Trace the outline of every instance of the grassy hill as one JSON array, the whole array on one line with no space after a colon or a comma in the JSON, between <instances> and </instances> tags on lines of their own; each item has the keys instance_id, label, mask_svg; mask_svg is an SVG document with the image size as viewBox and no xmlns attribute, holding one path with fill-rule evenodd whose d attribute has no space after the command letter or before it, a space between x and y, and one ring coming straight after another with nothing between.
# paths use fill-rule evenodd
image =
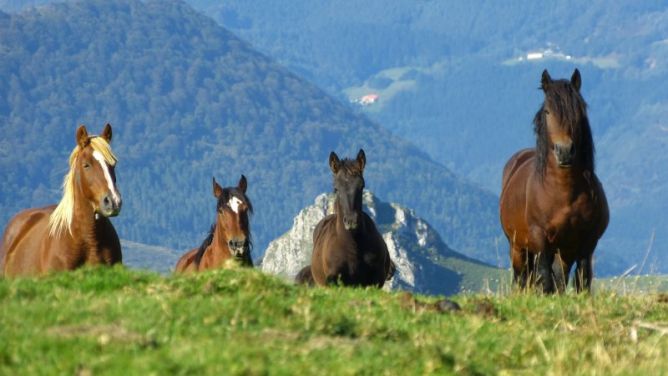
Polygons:
<instances>
[{"instance_id":1,"label":"grassy hill","mask_svg":"<svg viewBox=\"0 0 668 376\"><path fill-rule=\"evenodd\" d=\"M53 203L60 199L60 187L77 124L85 123L96 133L106 121L114 125L114 149L119 158L117 176L124 203L122 214L112 221L123 239L182 251L200 244L213 219L215 206L210 187L212 175L223 185L236 184L241 173L249 178L249 195L256 210L251 222L257 259L268 242L289 228L293 216L320 192L331 190L331 175L326 160L332 149L345 157L364 147L368 160L365 174L367 186L386 198L412 208L429 221L452 247L470 256L481 258L493 253L495 238L500 234L494 195L466 181L429 158L421 149L401 139L258 52L230 32L182 2L124 0L120 1L93 0L44 5L14 14L0 14L0 176L0 229L20 209Z\"/></svg>"},{"instance_id":2,"label":"grassy hill","mask_svg":"<svg viewBox=\"0 0 668 376\"><path fill-rule=\"evenodd\" d=\"M458 312L442 312L434 307L435 297L413 297L400 293L344 288L306 288L293 286L254 270L224 270L192 276L163 276L119 268L81 270L38 279L0 280L0 338L0 374L305 374L326 373L333 374L430 374L434 373L483 374L660 374L668 372L667 301L665 295L650 294L622 296L601 290L593 296L568 295L547 297L521 294L463 295L453 298L463 309Z\"/></svg>"}]
</instances>

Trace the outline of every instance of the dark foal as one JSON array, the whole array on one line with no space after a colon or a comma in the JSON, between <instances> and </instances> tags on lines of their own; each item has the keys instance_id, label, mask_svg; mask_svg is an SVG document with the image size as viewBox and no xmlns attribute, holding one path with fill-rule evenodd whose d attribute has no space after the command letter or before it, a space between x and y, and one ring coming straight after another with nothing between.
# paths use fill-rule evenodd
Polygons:
<instances>
[{"instance_id":1,"label":"dark foal","mask_svg":"<svg viewBox=\"0 0 668 376\"><path fill-rule=\"evenodd\" d=\"M298 282L325 285L338 283L349 286L371 286L382 287L386 280L391 278L393 268L385 242L371 218L362 209L362 194L364 186L363 172L366 162L364 151L360 150L355 160L340 160L334 152L330 153L329 164L334 176L334 190L336 195L335 212L319 222L313 233L314 245L311 265L304 268L296 277Z\"/></svg>"}]
</instances>

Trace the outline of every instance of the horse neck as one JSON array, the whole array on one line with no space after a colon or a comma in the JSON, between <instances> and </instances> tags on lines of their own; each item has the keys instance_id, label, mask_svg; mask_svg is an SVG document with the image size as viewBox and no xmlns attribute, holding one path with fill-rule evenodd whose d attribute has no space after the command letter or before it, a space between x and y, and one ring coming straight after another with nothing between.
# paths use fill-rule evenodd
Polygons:
<instances>
[{"instance_id":1,"label":"horse neck","mask_svg":"<svg viewBox=\"0 0 668 376\"><path fill-rule=\"evenodd\" d=\"M231 257L231 253L228 247L228 238L223 226L218 217L215 224L213 237L210 251L213 257L221 257L224 259Z\"/></svg>"},{"instance_id":2,"label":"horse neck","mask_svg":"<svg viewBox=\"0 0 668 376\"><path fill-rule=\"evenodd\" d=\"M97 241L95 228L96 222L96 214L94 209L90 203L85 198L80 186L77 185L74 190L73 207L73 215L70 230L69 236L73 245L83 247L88 252L97 250Z\"/></svg>"},{"instance_id":3,"label":"horse neck","mask_svg":"<svg viewBox=\"0 0 668 376\"><path fill-rule=\"evenodd\" d=\"M340 202L338 197L336 197L334 207L334 212L336 219L336 228L337 232L342 233L347 233L353 235L350 231L346 230L343 221L343 217L344 217ZM361 207L355 209L358 215L358 227L356 231L357 234L364 232L365 228L365 223L363 211L362 211Z\"/></svg>"},{"instance_id":4,"label":"horse neck","mask_svg":"<svg viewBox=\"0 0 668 376\"><path fill-rule=\"evenodd\" d=\"M543 184L548 186L557 188L561 192L563 192L570 197L575 197L576 194L580 192L584 184L588 183L585 176L587 170L578 163L570 168L560 168L553 156L548 160L543 180Z\"/></svg>"}]
</instances>

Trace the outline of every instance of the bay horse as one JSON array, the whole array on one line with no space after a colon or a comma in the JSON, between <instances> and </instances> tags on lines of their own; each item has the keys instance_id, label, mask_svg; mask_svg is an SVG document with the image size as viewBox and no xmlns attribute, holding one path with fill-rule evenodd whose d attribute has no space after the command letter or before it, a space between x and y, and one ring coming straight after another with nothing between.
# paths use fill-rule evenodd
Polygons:
<instances>
[{"instance_id":1,"label":"bay horse","mask_svg":"<svg viewBox=\"0 0 668 376\"><path fill-rule=\"evenodd\" d=\"M536 147L522 150L513 155L504 167L500 200L500 218L504 233L510 243L510 256L514 274L514 282L524 289L528 283L540 285L544 293L562 292L567 285L572 265L577 264L574 278L576 292L590 291L593 276L592 263L593 253L598 241L606 229L609 221L609 209L603 188L594 171L594 159L595 149L587 115L587 105L580 93L581 83L580 73L576 68L570 80L552 80L546 69L542 74L541 88L544 93L544 102L533 119Z\"/></svg>"},{"instance_id":2,"label":"bay horse","mask_svg":"<svg viewBox=\"0 0 668 376\"><path fill-rule=\"evenodd\" d=\"M100 136L89 136L85 126L79 126L76 132L76 144L69 158L69 171L64 178L62 200L56 205L24 210L12 218L7 225L0 246L0 272L8 277L40 275L53 271L71 270L86 264L98 264L111 265L122 261L121 246L118 236L109 218L119 214L122 204L121 196L116 186L115 168L117 159L111 149L112 129L110 124L106 124Z\"/></svg>"},{"instance_id":3,"label":"bay horse","mask_svg":"<svg viewBox=\"0 0 668 376\"><path fill-rule=\"evenodd\" d=\"M182 256L176 264L175 271L179 273L208 270L222 267L230 260L234 260L245 266L252 266L251 251L252 246L249 222L249 215L253 210L252 204L246 195L247 187L247 179L243 174L236 187L222 188L213 177L213 194L217 201L217 209L216 219L207 236L200 246L189 251Z\"/></svg>"},{"instance_id":4,"label":"bay horse","mask_svg":"<svg viewBox=\"0 0 668 376\"><path fill-rule=\"evenodd\" d=\"M394 270L385 241L369 215L362 210L362 197L364 185L363 171L366 163L365 153L361 148L355 160L341 159L332 151L329 158L329 165L334 176L335 208L334 213L321 220L314 229L313 238L313 251L311 265L301 269L296 278L298 283L325 285L340 283L349 286L373 286L382 287L386 280L391 278Z\"/></svg>"}]
</instances>

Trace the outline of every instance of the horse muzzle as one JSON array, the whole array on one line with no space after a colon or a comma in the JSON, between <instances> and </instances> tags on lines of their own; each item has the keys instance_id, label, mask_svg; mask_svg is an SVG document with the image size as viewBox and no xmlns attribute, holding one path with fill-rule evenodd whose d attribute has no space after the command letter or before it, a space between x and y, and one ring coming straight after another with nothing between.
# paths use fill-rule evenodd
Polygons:
<instances>
[{"instance_id":1,"label":"horse muzzle","mask_svg":"<svg viewBox=\"0 0 668 376\"><path fill-rule=\"evenodd\" d=\"M228 241L228 247L232 256L236 258L243 258L250 250L250 242L246 239L242 240L232 240Z\"/></svg>"},{"instance_id":2,"label":"horse muzzle","mask_svg":"<svg viewBox=\"0 0 668 376\"><path fill-rule=\"evenodd\" d=\"M99 208L99 212L106 217L112 217L117 216L120 212L122 205L122 200L120 196L116 196L111 194L106 194L101 200Z\"/></svg>"},{"instance_id":3,"label":"horse muzzle","mask_svg":"<svg viewBox=\"0 0 668 376\"><path fill-rule=\"evenodd\" d=\"M575 148L571 142L567 144L554 144L553 150L559 167L564 168L569 168L572 166L575 156Z\"/></svg>"}]
</instances>

